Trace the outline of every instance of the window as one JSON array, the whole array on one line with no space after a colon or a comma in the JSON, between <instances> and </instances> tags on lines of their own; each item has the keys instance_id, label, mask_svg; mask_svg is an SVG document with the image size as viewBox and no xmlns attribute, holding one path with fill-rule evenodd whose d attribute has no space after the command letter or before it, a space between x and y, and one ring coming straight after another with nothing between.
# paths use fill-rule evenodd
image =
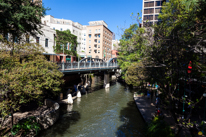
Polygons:
<instances>
[{"instance_id":1,"label":"window","mask_svg":"<svg viewBox=\"0 0 206 137\"><path fill-rule=\"evenodd\" d=\"M100 43L100 40L98 40L98 43Z\"/></svg>"},{"instance_id":2,"label":"window","mask_svg":"<svg viewBox=\"0 0 206 137\"><path fill-rule=\"evenodd\" d=\"M89 52L90 54L92 50L90 48Z\"/></svg>"},{"instance_id":3,"label":"window","mask_svg":"<svg viewBox=\"0 0 206 137\"><path fill-rule=\"evenodd\" d=\"M55 27L53 27L53 30L55 30Z\"/></svg>"},{"instance_id":4,"label":"window","mask_svg":"<svg viewBox=\"0 0 206 137\"><path fill-rule=\"evenodd\" d=\"M158 15L155 15L155 20L158 20Z\"/></svg>"},{"instance_id":5,"label":"window","mask_svg":"<svg viewBox=\"0 0 206 137\"><path fill-rule=\"evenodd\" d=\"M97 29L94 31L97 32Z\"/></svg>"},{"instance_id":6,"label":"window","mask_svg":"<svg viewBox=\"0 0 206 137\"><path fill-rule=\"evenodd\" d=\"M94 50L95 53L97 53L97 50Z\"/></svg>"},{"instance_id":7,"label":"window","mask_svg":"<svg viewBox=\"0 0 206 137\"><path fill-rule=\"evenodd\" d=\"M48 47L48 39L46 37L45 42L45 47Z\"/></svg>"},{"instance_id":8,"label":"window","mask_svg":"<svg viewBox=\"0 0 206 137\"><path fill-rule=\"evenodd\" d=\"M155 8L155 13L160 13L161 12L161 8Z\"/></svg>"},{"instance_id":9,"label":"window","mask_svg":"<svg viewBox=\"0 0 206 137\"><path fill-rule=\"evenodd\" d=\"M91 33L91 30L89 30L89 33Z\"/></svg>"},{"instance_id":10,"label":"window","mask_svg":"<svg viewBox=\"0 0 206 137\"><path fill-rule=\"evenodd\" d=\"M91 38L91 34L89 34L89 38Z\"/></svg>"},{"instance_id":11,"label":"window","mask_svg":"<svg viewBox=\"0 0 206 137\"><path fill-rule=\"evenodd\" d=\"M100 50L98 50L98 53L100 53Z\"/></svg>"},{"instance_id":12,"label":"window","mask_svg":"<svg viewBox=\"0 0 206 137\"><path fill-rule=\"evenodd\" d=\"M36 37L36 43L40 44L39 43L39 41L40 37Z\"/></svg>"},{"instance_id":13,"label":"window","mask_svg":"<svg viewBox=\"0 0 206 137\"><path fill-rule=\"evenodd\" d=\"M99 31L100 33L100 28Z\"/></svg>"},{"instance_id":14,"label":"window","mask_svg":"<svg viewBox=\"0 0 206 137\"><path fill-rule=\"evenodd\" d=\"M153 20L153 15L145 15L143 19L144 20Z\"/></svg>"},{"instance_id":15,"label":"window","mask_svg":"<svg viewBox=\"0 0 206 137\"><path fill-rule=\"evenodd\" d=\"M100 34L98 34L99 39L100 38Z\"/></svg>"},{"instance_id":16,"label":"window","mask_svg":"<svg viewBox=\"0 0 206 137\"><path fill-rule=\"evenodd\" d=\"M164 1L156 1L155 4L155 6L162 6L163 2Z\"/></svg>"},{"instance_id":17,"label":"window","mask_svg":"<svg viewBox=\"0 0 206 137\"><path fill-rule=\"evenodd\" d=\"M94 47L97 48L97 45L95 43Z\"/></svg>"},{"instance_id":18,"label":"window","mask_svg":"<svg viewBox=\"0 0 206 137\"><path fill-rule=\"evenodd\" d=\"M100 45L98 45L98 48L100 48Z\"/></svg>"},{"instance_id":19,"label":"window","mask_svg":"<svg viewBox=\"0 0 206 137\"><path fill-rule=\"evenodd\" d=\"M153 25L153 22L144 22L144 24L142 24L146 27L149 27Z\"/></svg>"},{"instance_id":20,"label":"window","mask_svg":"<svg viewBox=\"0 0 206 137\"><path fill-rule=\"evenodd\" d=\"M29 35L26 35L26 43L27 43L31 42L29 40Z\"/></svg>"},{"instance_id":21,"label":"window","mask_svg":"<svg viewBox=\"0 0 206 137\"><path fill-rule=\"evenodd\" d=\"M8 42L9 38L8 40L9 36L8 38L8 34L9 33L5 34L5 38Z\"/></svg>"},{"instance_id":22,"label":"window","mask_svg":"<svg viewBox=\"0 0 206 137\"><path fill-rule=\"evenodd\" d=\"M91 40L89 40L89 43L91 43Z\"/></svg>"},{"instance_id":23,"label":"window","mask_svg":"<svg viewBox=\"0 0 206 137\"><path fill-rule=\"evenodd\" d=\"M89 48L91 48L91 45L89 45Z\"/></svg>"},{"instance_id":24,"label":"window","mask_svg":"<svg viewBox=\"0 0 206 137\"><path fill-rule=\"evenodd\" d=\"M144 3L144 7L154 7L154 1L150 2L146 2Z\"/></svg>"},{"instance_id":25,"label":"window","mask_svg":"<svg viewBox=\"0 0 206 137\"><path fill-rule=\"evenodd\" d=\"M86 33L84 33L84 36L86 36Z\"/></svg>"},{"instance_id":26,"label":"window","mask_svg":"<svg viewBox=\"0 0 206 137\"><path fill-rule=\"evenodd\" d=\"M144 14L147 14L154 13L154 9L152 8L148 9L144 9Z\"/></svg>"},{"instance_id":27,"label":"window","mask_svg":"<svg viewBox=\"0 0 206 137\"><path fill-rule=\"evenodd\" d=\"M60 30L62 31L62 27Z\"/></svg>"}]
</instances>

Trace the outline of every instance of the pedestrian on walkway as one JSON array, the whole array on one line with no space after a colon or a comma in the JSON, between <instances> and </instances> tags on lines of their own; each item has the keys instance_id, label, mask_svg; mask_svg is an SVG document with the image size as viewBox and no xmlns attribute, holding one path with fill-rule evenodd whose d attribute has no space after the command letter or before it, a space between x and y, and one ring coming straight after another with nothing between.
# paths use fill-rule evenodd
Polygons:
<instances>
[{"instance_id":1,"label":"pedestrian on walkway","mask_svg":"<svg viewBox=\"0 0 206 137\"><path fill-rule=\"evenodd\" d=\"M148 89L147 93L147 97L149 100L150 96L150 91Z\"/></svg>"}]
</instances>

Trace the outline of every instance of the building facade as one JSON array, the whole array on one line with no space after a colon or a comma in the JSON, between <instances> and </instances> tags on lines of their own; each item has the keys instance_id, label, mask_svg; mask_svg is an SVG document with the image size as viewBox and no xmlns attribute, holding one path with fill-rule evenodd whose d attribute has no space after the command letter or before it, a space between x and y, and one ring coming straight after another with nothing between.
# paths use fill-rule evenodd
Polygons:
<instances>
[{"instance_id":1,"label":"building facade","mask_svg":"<svg viewBox=\"0 0 206 137\"><path fill-rule=\"evenodd\" d=\"M163 2L167 1L165 0L143 0L142 15L142 22L144 27L150 26L153 25L158 22L158 16L161 11L161 9Z\"/></svg>"},{"instance_id":2,"label":"building facade","mask_svg":"<svg viewBox=\"0 0 206 137\"><path fill-rule=\"evenodd\" d=\"M77 48L77 52L81 57L85 57L86 47L86 35L85 37L84 33L86 30L86 26L81 25L80 23L71 21L72 20L60 19L54 18L54 17L50 15L47 15L45 16L41 19L43 24L46 25L47 25L54 30L64 31L66 30L70 30L70 31L73 35L77 36L77 41L78 43ZM67 46L69 46L68 44Z\"/></svg>"},{"instance_id":3,"label":"building facade","mask_svg":"<svg viewBox=\"0 0 206 137\"><path fill-rule=\"evenodd\" d=\"M77 22L74 22L70 20L61 19L57 19L50 15L48 15L43 18L42 19L42 24L47 25L54 30L58 30L62 31L66 30L70 30L72 34L76 35L78 44L77 47L77 52L82 58L89 57L103 59L107 60L111 57L112 43L112 37L114 37L114 33L112 33L112 31L108 29L108 25L103 21L93 21L89 22L89 25L82 25Z\"/></svg>"},{"instance_id":4,"label":"building facade","mask_svg":"<svg viewBox=\"0 0 206 137\"><path fill-rule=\"evenodd\" d=\"M112 42L112 32L108 29L108 25L103 21L91 21L87 27L87 37L86 41L87 49L86 53L87 57L97 58L107 60L110 58L111 58Z\"/></svg>"}]
</instances>

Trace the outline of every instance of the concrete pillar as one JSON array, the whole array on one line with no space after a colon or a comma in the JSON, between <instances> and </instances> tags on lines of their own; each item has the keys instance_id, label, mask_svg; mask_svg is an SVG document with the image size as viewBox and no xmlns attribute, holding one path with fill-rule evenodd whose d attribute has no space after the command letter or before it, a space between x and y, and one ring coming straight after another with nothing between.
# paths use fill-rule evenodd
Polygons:
<instances>
[{"instance_id":1,"label":"concrete pillar","mask_svg":"<svg viewBox=\"0 0 206 137\"><path fill-rule=\"evenodd\" d=\"M81 93L78 89L77 93L77 97L80 98L81 98Z\"/></svg>"},{"instance_id":2,"label":"concrete pillar","mask_svg":"<svg viewBox=\"0 0 206 137\"><path fill-rule=\"evenodd\" d=\"M110 80L110 76L109 73L105 72L104 75L104 86L105 88L109 88L110 86L110 82L109 84Z\"/></svg>"},{"instance_id":3,"label":"concrete pillar","mask_svg":"<svg viewBox=\"0 0 206 137\"><path fill-rule=\"evenodd\" d=\"M68 104L73 104L73 102L72 95L70 94L68 94Z\"/></svg>"}]
</instances>

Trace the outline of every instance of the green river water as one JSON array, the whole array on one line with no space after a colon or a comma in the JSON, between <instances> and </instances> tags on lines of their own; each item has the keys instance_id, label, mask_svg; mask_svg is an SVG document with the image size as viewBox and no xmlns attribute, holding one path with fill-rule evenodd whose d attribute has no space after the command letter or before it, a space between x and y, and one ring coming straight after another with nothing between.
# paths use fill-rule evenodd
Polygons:
<instances>
[{"instance_id":1,"label":"green river water","mask_svg":"<svg viewBox=\"0 0 206 137\"><path fill-rule=\"evenodd\" d=\"M61 109L64 114L60 118L53 126L46 130L40 133L39 137L102 137L100 136L107 137L140 137L144 136L145 123L142 118L134 102L133 97L133 91L128 89L123 85L117 82L112 81L109 89L105 89L102 87L103 81L98 78L94 78L93 83L91 87L91 93L88 93L79 98L74 101L73 105L64 105Z\"/></svg>"}]
</instances>

